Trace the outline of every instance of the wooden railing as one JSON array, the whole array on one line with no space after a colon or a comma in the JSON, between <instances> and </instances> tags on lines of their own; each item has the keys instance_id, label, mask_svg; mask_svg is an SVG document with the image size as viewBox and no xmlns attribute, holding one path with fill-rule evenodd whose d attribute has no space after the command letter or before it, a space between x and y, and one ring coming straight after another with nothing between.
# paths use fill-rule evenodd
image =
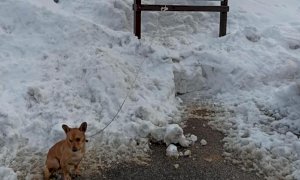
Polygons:
<instances>
[{"instance_id":1,"label":"wooden railing","mask_svg":"<svg viewBox=\"0 0 300 180\"><path fill-rule=\"evenodd\" d=\"M221 1L221 2L220 6L198 6L178 5L157 5L143 4L142 5L141 0L134 0L133 8L134 14L134 33L140 40L141 36L141 15L142 11L192 11L213 12L220 12L220 18L219 35L220 37L226 35L227 23L227 14L229 11L228 0L209 0L212 1ZM204 1L208 1L206 0L201 0Z\"/></svg>"}]
</instances>

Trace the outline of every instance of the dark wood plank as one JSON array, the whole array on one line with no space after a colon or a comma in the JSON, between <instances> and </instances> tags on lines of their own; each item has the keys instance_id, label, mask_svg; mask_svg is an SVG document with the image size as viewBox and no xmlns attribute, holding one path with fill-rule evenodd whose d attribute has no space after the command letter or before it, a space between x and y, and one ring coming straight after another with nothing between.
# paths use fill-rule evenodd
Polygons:
<instances>
[{"instance_id":1,"label":"dark wood plank","mask_svg":"<svg viewBox=\"0 0 300 180\"><path fill-rule=\"evenodd\" d=\"M212 12L227 12L229 11L229 7L227 6L194 6L176 5L154 5L142 4L140 8L141 11L163 11L167 8L166 12L167 11L195 11Z\"/></svg>"}]
</instances>

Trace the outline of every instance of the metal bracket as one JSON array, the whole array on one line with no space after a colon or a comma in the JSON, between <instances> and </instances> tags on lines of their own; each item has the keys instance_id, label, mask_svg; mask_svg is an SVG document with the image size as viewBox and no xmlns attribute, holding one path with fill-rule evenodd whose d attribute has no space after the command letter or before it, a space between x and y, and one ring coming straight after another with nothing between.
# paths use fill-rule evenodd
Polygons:
<instances>
[{"instance_id":1,"label":"metal bracket","mask_svg":"<svg viewBox=\"0 0 300 180\"><path fill-rule=\"evenodd\" d=\"M165 7L161 7L161 11L168 11L168 8L165 4Z\"/></svg>"}]
</instances>

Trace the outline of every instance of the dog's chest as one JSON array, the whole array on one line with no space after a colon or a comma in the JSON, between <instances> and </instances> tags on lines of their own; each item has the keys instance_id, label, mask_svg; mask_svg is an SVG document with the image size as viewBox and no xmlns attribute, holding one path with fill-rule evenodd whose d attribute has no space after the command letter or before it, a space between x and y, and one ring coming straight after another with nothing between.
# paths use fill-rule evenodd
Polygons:
<instances>
[{"instance_id":1,"label":"dog's chest","mask_svg":"<svg viewBox=\"0 0 300 180\"><path fill-rule=\"evenodd\" d=\"M69 164L74 165L78 164L81 160L83 157L83 153L79 152L74 152L76 153L72 153L72 157L70 159Z\"/></svg>"}]
</instances>

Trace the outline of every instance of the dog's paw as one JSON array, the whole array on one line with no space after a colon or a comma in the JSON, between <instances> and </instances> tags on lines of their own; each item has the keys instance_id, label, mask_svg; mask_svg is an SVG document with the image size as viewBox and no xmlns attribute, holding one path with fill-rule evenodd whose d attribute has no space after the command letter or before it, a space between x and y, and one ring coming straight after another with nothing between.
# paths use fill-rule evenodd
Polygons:
<instances>
[{"instance_id":1,"label":"dog's paw","mask_svg":"<svg viewBox=\"0 0 300 180\"><path fill-rule=\"evenodd\" d=\"M72 175L72 178L76 178L81 177L81 174L77 173L76 173Z\"/></svg>"},{"instance_id":2,"label":"dog's paw","mask_svg":"<svg viewBox=\"0 0 300 180\"><path fill-rule=\"evenodd\" d=\"M71 176L69 175L65 175L64 178L64 180L72 180Z\"/></svg>"},{"instance_id":3,"label":"dog's paw","mask_svg":"<svg viewBox=\"0 0 300 180\"><path fill-rule=\"evenodd\" d=\"M56 174L52 174L50 177L50 180L58 180L62 179L62 175L61 175L57 173L54 173Z\"/></svg>"}]
</instances>

